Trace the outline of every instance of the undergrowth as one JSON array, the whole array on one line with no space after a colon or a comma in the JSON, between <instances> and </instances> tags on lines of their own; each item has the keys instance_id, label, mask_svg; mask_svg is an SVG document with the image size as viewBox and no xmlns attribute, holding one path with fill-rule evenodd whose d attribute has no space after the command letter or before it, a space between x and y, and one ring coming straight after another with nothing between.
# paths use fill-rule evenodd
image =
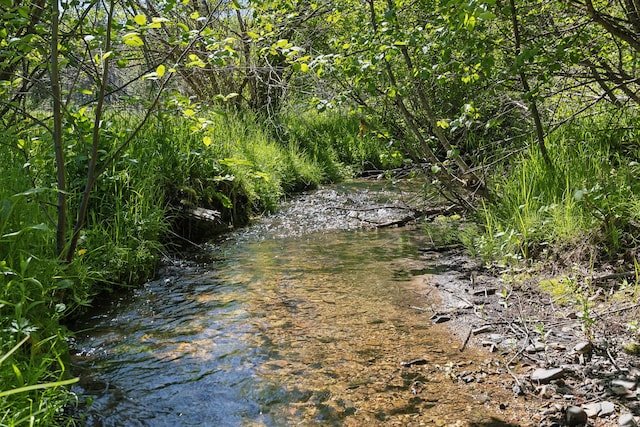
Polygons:
<instances>
[{"instance_id":1,"label":"undergrowth","mask_svg":"<svg viewBox=\"0 0 640 427\"><path fill-rule=\"evenodd\" d=\"M550 134L546 142L553 165L549 168L535 146L516 158L500 172L493 175L490 185L494 195L493 201L485 203L480 212L480 220L485 226L485 233L473 240L474 249L486 259L509 265L526 260L548 260L568 266L574 263L596 264L621 260L628 264L637 258L638 239L640 235L640 183L637 179L640 169L640 129L635 125L637 119L631 115L618 121L615 127L610 124L608 115L604 114L598 116L575 120Z\"/></svg>"}]
</instances>

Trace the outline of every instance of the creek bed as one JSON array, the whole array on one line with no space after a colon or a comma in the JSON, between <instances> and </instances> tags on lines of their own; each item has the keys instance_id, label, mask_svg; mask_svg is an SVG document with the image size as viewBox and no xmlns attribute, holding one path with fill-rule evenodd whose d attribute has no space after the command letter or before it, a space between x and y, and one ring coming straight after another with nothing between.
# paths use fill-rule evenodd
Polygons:
<instances>
[{"instance_id":1,"label":"creek bed","mask_svg":"<svg viewBox=\"0 0 640 427\"><path fill-rule=\"evenodd\" d=\"M438 302L429 280L438 270L437 260L421 249L429 244L419 226L373 230L370 224L387 222L406 214L410 200L415 201L415 191L365 182L324 189L288 202L281 212L209 244L180 260L167 260L160 277L95 309L84 321L75 343L75 361L82 378L76 392L91 404L82 412L88 426L213 426L348 425L499 425L510 420L522 425L523 409L504 385L507 377L487 355L472 348L459 352L461 342L442 325L434 325L430 318ZM456 379L462 371L474 373L480 380L467 384Z\"/></svg>"}]
</instances>

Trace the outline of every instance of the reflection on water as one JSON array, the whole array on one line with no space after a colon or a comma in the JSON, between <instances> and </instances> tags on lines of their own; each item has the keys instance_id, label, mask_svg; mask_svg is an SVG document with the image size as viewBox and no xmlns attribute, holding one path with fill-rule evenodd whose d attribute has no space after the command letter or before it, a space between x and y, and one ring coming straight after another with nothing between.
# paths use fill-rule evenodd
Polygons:
<instances>
[{"instance_id":1,"label":"reflection on water","mask_svg":"<svg viewBox=\"0 0 640 427\"><path fill-rule=\"evenodd\" d=\"M482 366L482 356L470 351L458 353L459 343L441 329L431 325L428 312L411 307L430 307L423 277L411 278L408 271L424 268L427 262L419 253L421 234L418 230L393 230L379 231L346 231L303 235L292 238L267 239L256 236L233 239L208 247L214 261L181 263L167 267L163 277L110 304L87 321L87 332L78 334L77 361L84 371L80 392L93 397L93 404L86 414L88 426L159 426L408 425L483 422L491 415L497 415L497 405L509 399L498 384L501 379L463 386L453 380L452 371ZM420 358L427 364L405 368L400 362Z\"/></svg>"}]
</instances>

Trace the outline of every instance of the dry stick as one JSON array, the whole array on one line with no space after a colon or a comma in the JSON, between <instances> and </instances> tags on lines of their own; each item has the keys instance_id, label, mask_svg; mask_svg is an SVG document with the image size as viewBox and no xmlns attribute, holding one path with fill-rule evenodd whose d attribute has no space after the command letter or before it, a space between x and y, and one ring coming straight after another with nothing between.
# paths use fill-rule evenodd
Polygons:
<instances>
[{"instance_id":1,"label":"dry stick","mask_svg":"<svg viewBox=\"0 0 640 427\"><path fill-rule=\"evenodd\" d=\"M468 332L464 341L462 345L459 349L460 352L463 352L465 349L469 341L472 334L472 328L469 328Z\"/></svg>"},{"instance_id":2,"label":"dry stick","mask_svg":"<svg viewBox=\"0 0 640 427\"><path fill-rule=\"evenodd\" d=\"M640 307L640 303L636 303L629 306L611 310L603 312L604 313L596 313L594 317L599 318L603 316L608 315L635 308Z\"/></svg>"},{"instance_id":3,"label":"dry stick","mask_svg":"<svg viewBox=\"0 0 640 427\"><path fill-rule=\"evenodd\" d=\"M616 370L620 373L624 372L622 370L616 363L608 348L606 349L606 353L610 361Z\"/></svg>"}]
</instances>

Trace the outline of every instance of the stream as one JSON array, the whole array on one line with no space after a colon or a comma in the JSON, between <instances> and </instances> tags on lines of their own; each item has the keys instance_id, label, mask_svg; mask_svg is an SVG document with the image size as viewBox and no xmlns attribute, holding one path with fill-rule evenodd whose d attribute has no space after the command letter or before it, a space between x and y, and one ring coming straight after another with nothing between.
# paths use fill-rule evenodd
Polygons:
<instances>
[{"instance_id":1,"label":"stream","mask_svg":"<svg viewBox=\"0 0 640 427\"><path fill-rule=\"evenodd\" d=\"M73 360L82 379L75 390L83 403L80 416L88 426L158 426L419 425L503 425L519 416L504 386L505 377L484 352L472 348L459 352L461 342L443 325L431 321L438 299L429 284L430 276L448 273L437 263L442 254L425 251L431 242L420 226L374 229L370 225L386 223L402 217L417 199L416 190L374 183L354 182L324 189L290 200L278 213L211 242L179 259L166 259L158 279L104 301L83 319L75 340ZM463 370L484 376L484 380L467 384L456 379Z\"/></svg>"}]
</instances>

